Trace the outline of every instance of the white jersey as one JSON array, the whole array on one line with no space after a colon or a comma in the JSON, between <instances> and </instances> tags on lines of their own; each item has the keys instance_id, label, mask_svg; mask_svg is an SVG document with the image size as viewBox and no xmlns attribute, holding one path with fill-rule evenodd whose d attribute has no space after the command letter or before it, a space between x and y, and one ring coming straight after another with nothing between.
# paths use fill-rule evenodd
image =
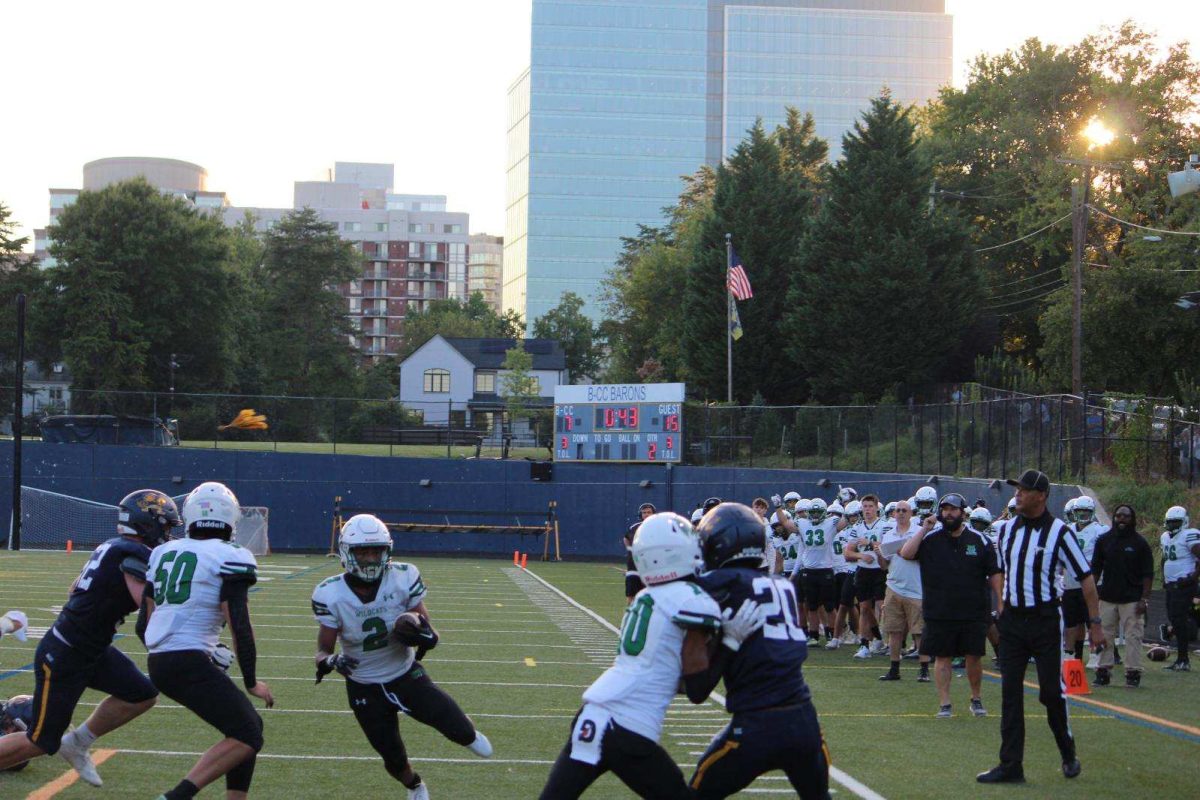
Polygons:
<instances>
[{"instance_id":1,"label":"white jersey","mask_svg":"<svg viewBox=\"0 0 1200 800\"><path fill-rule=\"evenodd\" d=\"M685 581L673 581L642 589L626 611L616 660L583 694L583 702L600 706L621 726L654 741L658 740L667 708L678 690L682 669L682 648L687 628L698 627L715 633L720 630L721 614L718 604L696 584Z\"/></svg>"},{"instance_id":2,"label":"white jersey","mask_svg":"<svg viewBox=\"0 0 1200 800\"><path fill-rule=\"evenodd\" d=\"M837 518L827 518L818 523L803 521L799 522L800 534L800 563L795 569L832 569L834 562L834 550L833 539L836 532Z\"/></svg>"},{"instance_id":3,"label":"white jersey","mask_svg":"<svg viewBox=\"0 0 1200 800\"><path fill-rule=\"evenodd\" d=\"M857 551L861 554L870 554L870 559L862 558L852 563L857 564L857 569L866 569L877 570L882 569L878 557L873 551L871 544L881 541L885 532L895 525L879 516L871 526L864 521L860 522L848 529L851 540L858 542Z\"/></svg>"},{"instance_id":4,"label":"white jersey","mask_svg":"<svg viewBox=\"0 0 1200 800\"><path fill-rule=\"evenodd\" d=\"M200 539L184 538L166 542L152 550L147 578L153 592L155 606L146 631L145 644L150 653L198 650L211 654L217 645L224 618L221 608L221 589L226 578L245 579L252 583L256 580L257 563L253 553L235 544L221 539Z\"/></svg>"},{"instance_id":5,"label":"white jersey","mask_svg":"<svg viewBox=\"0 0 1200 800\"><path fill-rule=\"evenodd\" d=\"M795 567L799 560L799 554L801 543L800 534L790 534L785 537L777 537L777 549L783 553L783 575L791 575Z\"/></svg>"},{"instance_id":6,"label":"white jersey","mask_svg":"<svg viewBox=\"0 0 1200 800\"><path fill-rule=\"evenodd\" d=\"M775 574L776 554L775 538L772 533L770 524L765 522L765 546L763 560L763 567L768 570L768 574Z\"/></svg>"},{"instance_id":7,"label":"white jersey","mask_svg":"<svg viewBox=\"0 0 1200 800\"><path fill-rule=\"evenodd\" d=\"M1161 542L1164 564L1164 583L1173 582L1196 572L1198 561L1191 549L1200 543L1200 531L1195 528L1189 528L1177 531L1173 537L1165 531L1161 537Z\"/></svg>"},{"instance_id":8,"label":"white jersey","mask_svg":"<svg viewBox=\"0 0 1200 800\"><path fill-rule=\"evenodd\" d=\"M919 561L903 559L898 552L889 559L887 586L897 594L910 599L922 599L922 588ZM899 534L894 526L887 528L881 540L881 544L907 540L914 535L920 535L922 528L914 520L903 535ZM934 530L941 529L939 524Z\"/></svg>"},{"instance_id":9,"label":"white jersey","mask_svg":"<svg viewBox=\"0 0 1200 800\"><path fill-rule=\"evenodd\" d=\"M1074 523L1067 526L1069 531L1076 539L1090 566L1093 559L1095 544L1100 535L1107 532L1108 528L1094 520L1079 531ZM1061 576L1061 589L1066 590L1080 589L1081 585L1071 573L1070 569L1063 569Z\"/></svg>"},{"instance_id":10,"label":"white jersey","mask_svg":"<svg viewBox=\"0 0 1200 800\"><path fill-rule=\"evenodd\" d=\"M346 582L344 573L327 579L318 584L312 595L312 608L316 620L321 626L337 630L343 654L360 660L351 677L357 683L385 683L402 675L410 669L415 659L414 650L393 637L394 626L400 615L418 606L427 592L417 568L409 563L391 562L381 579L374 599L363 601Z\"/></svg>"},{"instance_id":11,"label":"white jersey","mask_svg":"<svg viewBox=\"0 0 1200 800\"><path fill-rule=\"evenodd\" d=\"M833 568L835 573L854 573L859 562L848 562L844 555L845 549L855 538L853 532L855 526L848 526L834 535L833 542L834 557Z\"/></svg>"}]
</instances>

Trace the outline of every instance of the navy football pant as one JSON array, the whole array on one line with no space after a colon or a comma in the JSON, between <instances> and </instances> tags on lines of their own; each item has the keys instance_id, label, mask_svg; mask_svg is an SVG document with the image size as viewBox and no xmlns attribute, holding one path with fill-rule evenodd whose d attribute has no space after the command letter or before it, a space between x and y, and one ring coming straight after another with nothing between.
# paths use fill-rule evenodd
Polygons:
<instances>
[{"instance_id":1,"label":"navy football pant","mask_svg":"<svg viewBox=\"0 0 1200 800\"><path fill-rule=\"evenodd\" d=\"M762 774L781 769L802 800L829 800L828 784L829 760L814 706L808 703L760 711L735 713L730 723L713 741L699 763L690 783L697 799L724 798L737 793Z\"/></svg>"}]
</instances>

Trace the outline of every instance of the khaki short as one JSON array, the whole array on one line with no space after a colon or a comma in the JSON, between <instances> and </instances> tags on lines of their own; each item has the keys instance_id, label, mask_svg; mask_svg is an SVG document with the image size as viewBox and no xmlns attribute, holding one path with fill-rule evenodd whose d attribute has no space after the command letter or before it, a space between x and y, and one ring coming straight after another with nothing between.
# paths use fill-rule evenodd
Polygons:
<instances>
[{"instance_id":1,"label":"khaki short","mask_svg":"<svg viewBox=\"0 0 1200 800\"><path fill-rule=\"evenodd\" d=\"M904 597L896 593L889 587L886 591L880 625L882 632L889 634L902 634L906 632L913 635L918 635L922 633L924 624L921 601Z\"/></svg>"}]
</instances>

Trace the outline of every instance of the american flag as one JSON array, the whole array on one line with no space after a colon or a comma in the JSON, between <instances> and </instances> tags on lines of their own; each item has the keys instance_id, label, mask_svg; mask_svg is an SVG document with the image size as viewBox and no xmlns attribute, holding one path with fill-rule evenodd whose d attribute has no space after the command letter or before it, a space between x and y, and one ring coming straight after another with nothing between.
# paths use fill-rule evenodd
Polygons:
<instances>
[{"instance_id":1,"label":"american flag","mask_svg":"<svg viewBox=\"0 0 1200 800\"><path fill-rule=\"evenodd\" d=\"M729 290L737 300L744 301L752 298L753 294L748 276L736 251L732 251L732 260L727 281Z\"/></svg>"}]
</instances>

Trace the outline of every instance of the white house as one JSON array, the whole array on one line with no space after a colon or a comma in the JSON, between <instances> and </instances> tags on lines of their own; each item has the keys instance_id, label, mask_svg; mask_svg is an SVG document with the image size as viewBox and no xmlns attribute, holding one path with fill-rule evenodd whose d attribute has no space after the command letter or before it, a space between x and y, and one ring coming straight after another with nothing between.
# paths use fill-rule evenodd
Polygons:
<instances>
[{"instance_id":1,"label":"white house","mask_svg":"<svg viewBox=\"0 0 1200 800\"><path fill-rule=\"evenodd\" d=\"M35 361L27 361L24 377L23 413L27 416L44 413L64 413L70 408L71 394L71 376L63 363L53 363L48 370L42 370Z\"/></svg>"},{"instance_id":2,"label":"white house","mask_svg":"<svg viewBox=\"0 0 1200 800\"><path fill-rule=\"evenodd\" d=\"M507 371L501 368L506 352L516 345L516 340L488 338L448 338L436 335L400 363L399 398L406 408L422 414L425 425L442 426L452 423L455 428L471 428L490 431L498 427L505 405L501 381ZM552 408L555 385L569 383L564 352L559 342L546 339L525 339L524 348L533 358L531 377L538 381L538 400L528 404L534 408Z\"/></svg>"}]
</instances>

